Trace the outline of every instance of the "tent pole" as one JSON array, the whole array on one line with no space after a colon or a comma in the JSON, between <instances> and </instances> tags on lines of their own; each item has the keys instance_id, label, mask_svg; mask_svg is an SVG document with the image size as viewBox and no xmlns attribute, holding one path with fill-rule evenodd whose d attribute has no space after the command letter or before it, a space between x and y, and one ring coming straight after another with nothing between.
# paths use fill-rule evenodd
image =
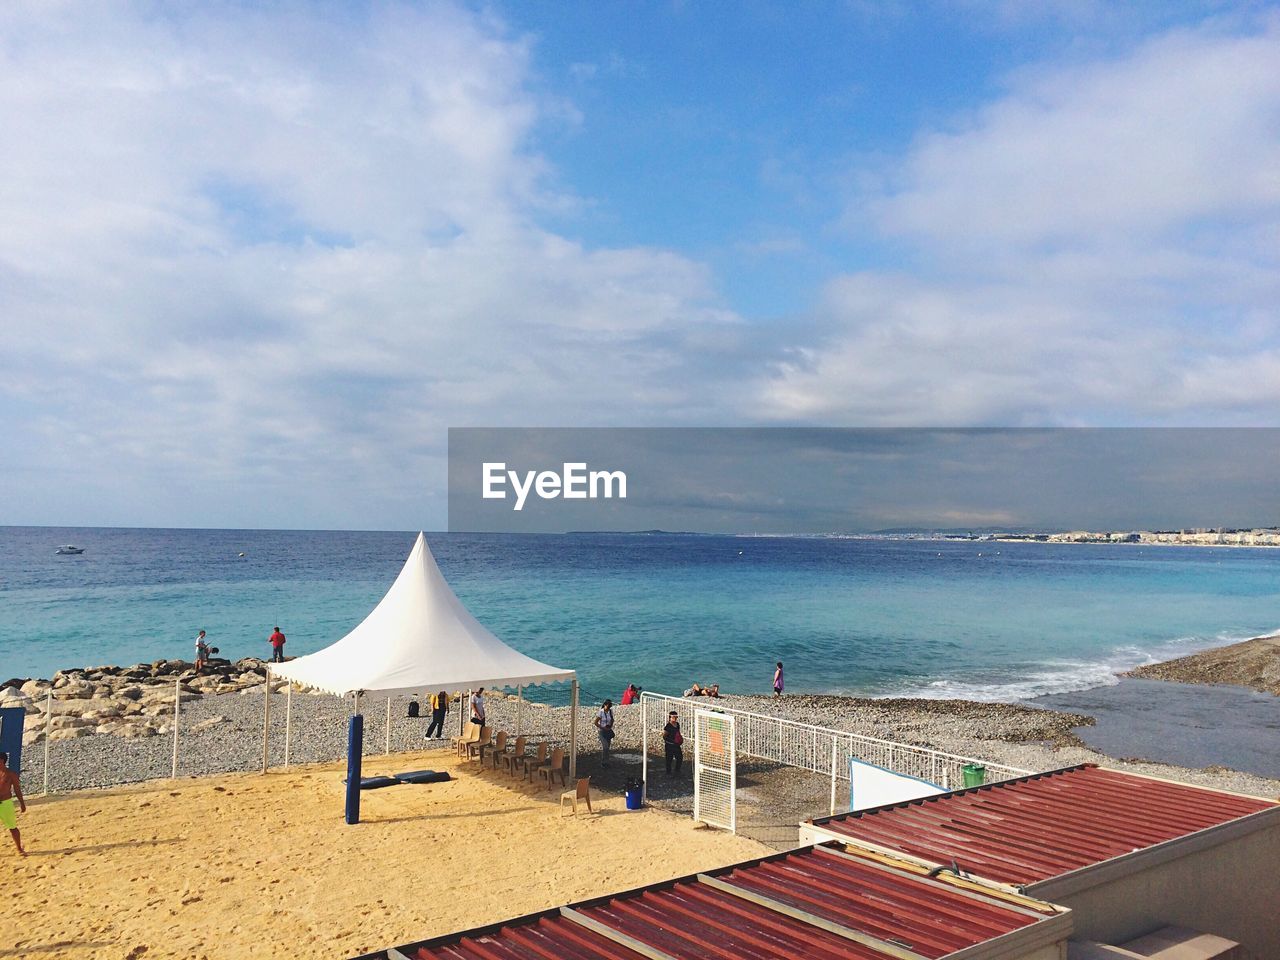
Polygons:
<instances>
[{"instance_id":1,"label":"tent pole","mask_svg":"<svg viewBox=\"0 0 1280 960\"><path fill-rule=\"evenodd\" d=\"M522 685L518 684L517 688L518 696L517 715L516 734L518 738L523 732L523 713L524 703L522 693Z\"/></svg>"},{"instance_id":2,"label":"tent pole","mask_svg":"<svg viewBox=\"0 0 1280 960\"><path fill-rule=\"evenodd\" d=\"M464 702L460 705L459 716L459 735L462 736L465 732L465 724L469 719L471 688L466 689Z\"/></svg>"},{"instance_id":3,"label":"tent pole","mask_svg":"<svg viewBox=\"0 0 1280 960\"><path fill-rule=\"evenodd\" d=\"M291 733L291 708L293 684L290 683L287 688L286 699L286 723L284 757L284 767L288 768L290 761Z\"/></svg>"},{"instance_id":4,"label":"tent pole","mask_svg":"<svg viewBox=\"0 0 1280 960\"><path fill-rule=\"evenodd\" d=\"M270 691L271 671L269 666L265 669L264 698L264 716L262 762L262 774L267 772L269 763L268 740L270 709Z\"/></svg>"},{"instance_id":5,"label":"tent pole","mask_svg":"<svg viewBox=\"0 0 1280 960\"><path fill-rule=\"evenodd\" d=\"M176 779L178 766L179 748L179 726L180 704L181 680L175 678L175 696L173 722L174 728L174 737L172 755L171 777Z\"/></svg>"},{"instance_id":6,"label":"tent pole","mask_svg":"<svg viewBox=\"0 0 1280 960\"><path fill-rule=\"evenodd\" d=\"M49 791L50 734L52 730L53 704L53 696L52 687L50 687L47 694L44 740L44 761L43 794L47 796Z\"/></svg>"},{"instance_id":7,"label":"tent pole","mask_svg":"<svg viewBox=\"0 0 1280 960\"><path fill-rule=\"evenodd\" d=\"M385 754L389 756L391 753L391 731L392 709L392 698L389 694L387 698L386 707L385 749Z\"/></svg>"},{"instance_id":8,"label":"tent pole","mask_svg":"<svg viewBox=\"0 0 1280 960\"><path fill-rule=\"evenodd\" d=\"M648 733L647 710L648 702L642 695L641 699L642 751L642 790L641 794L642 802L647 802L647 776L649 759L648 754Z\"/></svg>"},{"instance_id":9,"label":"tent pole","mask_svg":"<svg viewBox=\"0 0 1280 960\"><path fill-rule=\"evenodd\" d=\"M576 781L578 748L577 741L577 733L579 698L579 685L575 675L571 688L571 703L570 736L571 742L569 756L569 770L570 778Z\"/></svg>"}]
</instances>

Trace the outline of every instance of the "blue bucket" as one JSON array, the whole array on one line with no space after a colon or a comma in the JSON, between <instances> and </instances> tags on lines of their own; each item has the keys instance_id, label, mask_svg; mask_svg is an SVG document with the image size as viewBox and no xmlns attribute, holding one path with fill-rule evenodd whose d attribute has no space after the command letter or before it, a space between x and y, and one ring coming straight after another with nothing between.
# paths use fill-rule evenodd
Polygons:
<instances>
[{"instance_id":1,"label":"blue bucket","mask_svg":"<svg viewBox=\"0 0 1280 960\"><path fill-rule=\"evenodd\" d=\"M626 807L629 810L639 810L642 806L642 796L643 792L642 788L634 788L625 791Z\"/></svg>"}]
</instances>

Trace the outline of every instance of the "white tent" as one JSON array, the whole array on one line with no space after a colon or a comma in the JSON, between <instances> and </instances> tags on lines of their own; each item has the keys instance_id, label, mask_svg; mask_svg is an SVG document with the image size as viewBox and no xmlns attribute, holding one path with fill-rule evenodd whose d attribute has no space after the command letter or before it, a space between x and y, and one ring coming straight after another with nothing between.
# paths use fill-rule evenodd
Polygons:
<instances>
[{"instance_id":1,"label":"white tent","mask_svg":"<svg viewBox=\"0 0 1280 960\"><path fill-rule=\"evenodd\" d=\"M442 575L421 533L395 582L371 613L346 636L320 651L282 664L270 664L270 675L309 686L340 696L380 693L389 696L483 687L522 686L547 682L572 681L574 710L572 727L576 728L577 686L576 673L537 661L508 646L474 618L454 593ZM266 739L264 731L264 770L266 766ZM576 760L576 749L570 749L570 757Z\"/></svg>"}]
</instances>

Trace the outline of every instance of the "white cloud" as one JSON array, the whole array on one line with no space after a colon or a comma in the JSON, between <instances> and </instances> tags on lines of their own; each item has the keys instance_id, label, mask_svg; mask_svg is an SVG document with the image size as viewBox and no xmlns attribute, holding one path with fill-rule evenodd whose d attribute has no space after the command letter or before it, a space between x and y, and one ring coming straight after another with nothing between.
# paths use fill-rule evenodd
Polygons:
<instances>
[{"instance_id":1,"label":"white cloud","mask_svg":"<svg viewBox=\"0 0 1280 960\"><path fill-rule=\"evenodd\" d=\"M891 237L908 251L909 271L853 273L829 283L822 312L822 336L798 349L761 384L762 396L779 418L884 423L1280 423L1280 397L1269 374L1280 346L1280 110L1280 26L1274 19L1245 34L1231 34L1213 24L1152 39L1123 57L1064 68L1025 70L1010 79L1007 94L946 130L926 133L858 198L846 220L852 228Z\"/></svg>"},{"instance_id":2,"label":"white cloud","mask_svg":"<svg viewBox=\"0 0 1280 960\"><path fill-rule=\"evenodd\" d=\"M291 12L256 13L225 8L172 16L117 6L10 4L0 11L0 123L7 145L0 153L0 393L9 399L0 423L12 459L3 481L21 519L236 523L412 523L416 510L441 525L442 454L446 425L668 419L708 412L684 339L738 324L720 305L705 267L656 248L588 250L539 226L541 212L573 206L529 144L536 127L572 113L533 94L528 43L495 22L454 7L378 5L334 23Z\"/></svg>"}]
</instances>

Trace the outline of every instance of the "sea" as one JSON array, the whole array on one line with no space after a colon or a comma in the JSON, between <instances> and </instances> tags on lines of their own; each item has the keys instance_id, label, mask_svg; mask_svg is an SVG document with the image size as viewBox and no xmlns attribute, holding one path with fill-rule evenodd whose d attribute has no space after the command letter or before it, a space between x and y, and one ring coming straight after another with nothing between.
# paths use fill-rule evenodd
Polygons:
<instances>
[{"instance_id":1,"label":"sea","mask_svg":"<svg viewBox=\"0 0 1280 960\"><path fill-rule=\"evenodd\" d=\"M443 573L477 618L510 644L538 659L578 671L585 689L613 697L629 682L660 692L679 692L695 681L735 692L767 692L776 660L784 661L788 691L1013 701L1110 685L1125 668L1273 631L1280 626L1280 550L935 540L641 534L491 535L432 533L427 538ZM198 629L228 658L269 655L268 634L279 624L294 656L330 645L363 619L392 583L417 533L372 532L0 527L0 678L48 676L62 668L192 657ZM67 542L85 548L78 557L54 553Z\"/></svg>"}]
</instances>

